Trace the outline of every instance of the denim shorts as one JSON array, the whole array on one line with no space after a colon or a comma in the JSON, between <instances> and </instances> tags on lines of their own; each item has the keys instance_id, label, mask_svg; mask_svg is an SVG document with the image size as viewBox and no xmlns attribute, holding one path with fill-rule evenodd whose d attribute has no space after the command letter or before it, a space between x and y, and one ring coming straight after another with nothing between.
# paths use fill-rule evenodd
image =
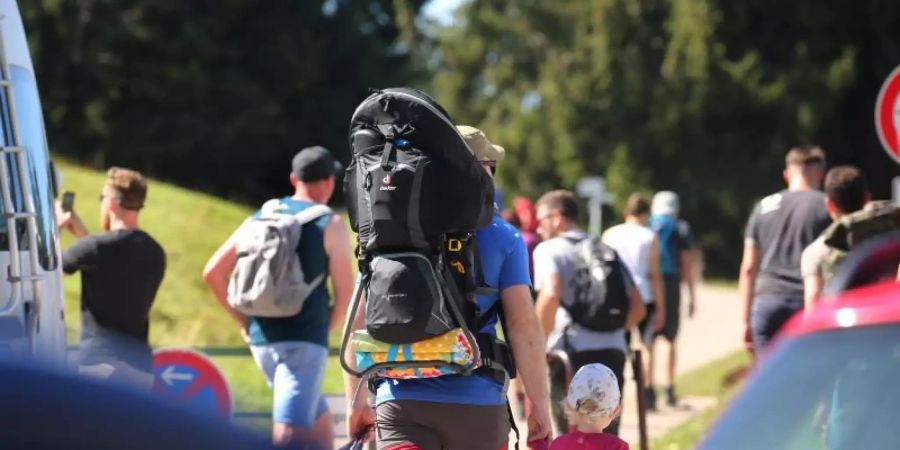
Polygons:
<instances>
[{"instance_id":1,"label":"denim shorts","mask_svg":"<svg viewBox=\"0 0 900 450\"><path fill-rule=\"evenodd\" d=\"M274 422L288 424L310 429L317 419L327 411L327 404L321 392L328 352L327 348L313 343L294 341L286 341L262 345L251 345L250 349L257 364L266 376L269 385L273 391L273 408L272 417Z\"/></svg>"},{"instance_id":2,"label":"denim shorts","mask_svg":"<svg viewBox=\"0 0 900 450\"><path fill-rule=\"evenodd\" d=\"M753 301L751 313L751 327L754 350L759 354L768 346L783 326L794 314L803 309L803 298L795 296L759 295Z\"/></svg>"}]
</instances>

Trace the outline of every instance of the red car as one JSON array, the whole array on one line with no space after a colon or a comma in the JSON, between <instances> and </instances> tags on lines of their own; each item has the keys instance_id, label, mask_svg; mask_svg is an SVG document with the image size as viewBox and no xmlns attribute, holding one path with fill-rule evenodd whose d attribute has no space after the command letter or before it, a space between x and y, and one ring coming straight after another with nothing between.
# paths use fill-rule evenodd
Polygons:
<instances>
[{"instance_id":1,"label":"red car","mask_svg":"<svg viewBox=\"0 0 900 450\"><path fill-rule=\"evenodd\" d=\"M699 448L714 450L810 449L847 450L875 450L900 449L900 284L895 281L876 281L896 277L900 250L900 234L865 247L861 253L849 255L838 276L828 286L830 298L809 314L799 313L790 321L761 361L745 387L734 400Z\"/></svg>"}]
</instances>

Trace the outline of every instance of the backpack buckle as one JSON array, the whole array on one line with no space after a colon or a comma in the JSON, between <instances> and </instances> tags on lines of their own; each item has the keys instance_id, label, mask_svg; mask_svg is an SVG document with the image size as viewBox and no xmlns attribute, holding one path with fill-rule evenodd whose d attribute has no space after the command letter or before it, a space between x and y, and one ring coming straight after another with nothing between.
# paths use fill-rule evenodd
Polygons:
<instances>
[{"instance_id":1,"label":"backpack buckle","mask_svg":"<svg viewBox=\"0 0 900 450\"><path fill-rule=\"evenodd\" d=\"M448 242L448 251L453 252L458 252L462 250L462 241L454 238L455 239L449 239Z\"/></svg>"}]
</instances>

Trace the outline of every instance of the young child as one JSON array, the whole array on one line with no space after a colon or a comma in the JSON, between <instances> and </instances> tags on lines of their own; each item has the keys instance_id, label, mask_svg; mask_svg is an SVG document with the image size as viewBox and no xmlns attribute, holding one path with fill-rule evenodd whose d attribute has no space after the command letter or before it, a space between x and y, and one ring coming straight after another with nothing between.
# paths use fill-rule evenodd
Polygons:
<instances>
[{"instance_id":1,"label":"young child","mask_svg":"<svg viewBox=\"0 0 900 450\"><path fill-rule=\"evenodd\" d=\"M550 445L550 450L629 450L629 444L613 435L602 432L617 417L621 410L620 401L621 396L615 374L606 365L594 363L584 366L577 371L570 384L564 406L570 426L574 431L559 437Z\"/></svg>"}]
</instances>

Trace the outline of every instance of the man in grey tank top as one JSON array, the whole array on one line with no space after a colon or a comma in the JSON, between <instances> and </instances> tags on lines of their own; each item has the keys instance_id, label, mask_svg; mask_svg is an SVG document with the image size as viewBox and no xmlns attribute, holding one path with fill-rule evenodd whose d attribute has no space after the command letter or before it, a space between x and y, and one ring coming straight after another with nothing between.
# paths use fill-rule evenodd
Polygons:
<instances>
[{"instance_id":1,"label":"man in grey tank top","mask_svg":"<svg viewBox=\"0 0 900 450\"><path fill-rule=\"evenodd\" d=\"M547 351L562 350L569 356L573 371L589 363L601 363L612 369L618 378L621 391L626 354L625 330L634 327L645 315L644 303L624 265L625 285L630 293L629 310L625 327L611 332L598 332L589 330L574 323L563 305L570 304L574 294L577 242L588 238L587 234L578 227L578 207L574 196L570 191L559 190L550 192L541 197L537 203L538 232L544 240L534 250L534 268L535 286L538 292L536 310L544 331L548 336ZM560 405L566 389L557 383L551 383L551 408ZM565 419L557 407L553 412L556 427L566 432ZM617 434L618 424L618 419L605 431Z\"/></svg>"},{"instance_id":2,"label":"man in grey tank top","mask_svg":"<svg viewBox=\"0 0 900 450\"><path fill-rule=\"evenodd\" d=\"M754 209L746 226L743 257L739 279L739 293L743 302L745 325L745 345L757 353L765 347L789 318L803 307L803 283L800 269L801 253L828 226L830 219L825 206L825 196L819 189L824 176L825 162L824 152L817 146L799 146L791 149L786 156L786 167L783 173L788 188L763 198Z\"/></svg>"}]
</instances>

